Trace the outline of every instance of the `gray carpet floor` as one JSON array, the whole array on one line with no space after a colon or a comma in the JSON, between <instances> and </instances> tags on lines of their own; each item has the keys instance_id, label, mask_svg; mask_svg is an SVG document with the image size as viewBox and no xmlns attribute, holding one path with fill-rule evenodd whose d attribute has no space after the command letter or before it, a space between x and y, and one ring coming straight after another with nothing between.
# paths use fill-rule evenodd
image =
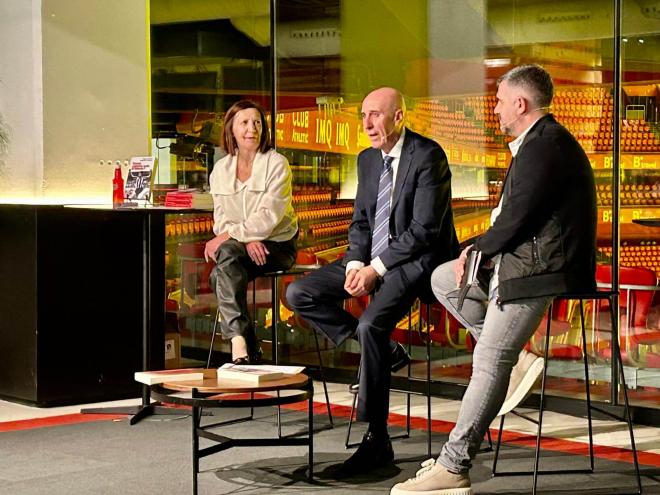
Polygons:
<instances>
[{"instance_id":1,"label":"gray carpet floor","mask_svg":"<svg viewBox=\"0 0 660 495\"><path fill-rule=\"evenodd\" d=\"M140 494L191 494L191 425L189 417L158 416L129 427L128 420L95 422L0 433L0 494L15 495ZM349 454L343 444L346 431L346 419L338 419L334 430L319 431L315 436L315 482L307 482L307 459L305 447L278 447L236 448L201 459L199 482L199 495L239 494L243 495L320 493L354 495L358 492L379 494L388 492L394 483L412 476L425 458L426 444L425 431L413 431L411 438L394 441L396 459L392 466L364 476L337 480L337 467ZM541 476L539 486L540 492L558 495L581 493L636 493L632 464L596 459L596 474ZM491 477L492 453L480 453L471 472L474 493L480 494L531 494L532 477ZM224 427L217 431L229 437L272 436L276 434L274 408L257 409L254 420ZM499 470L532 468L533 450L505 446L500 453ZM541 462L545 469L576 468L587 465L588 459L554 452L545 452ZM660 493L660 468L642 466L644 493ZM306 414L286 410L283 414L284 434L305 429ZM216 418L205 418L204 422L238 416L242 413L229 410L215 410ZM434 450L439 450L446 436L434 433ZM317 416L317 428L327 424L327 417ZM361 436L359 427L354 430L356 440ZM202 446L211 445L203 439Z\"/></svg>"}]
</instances>

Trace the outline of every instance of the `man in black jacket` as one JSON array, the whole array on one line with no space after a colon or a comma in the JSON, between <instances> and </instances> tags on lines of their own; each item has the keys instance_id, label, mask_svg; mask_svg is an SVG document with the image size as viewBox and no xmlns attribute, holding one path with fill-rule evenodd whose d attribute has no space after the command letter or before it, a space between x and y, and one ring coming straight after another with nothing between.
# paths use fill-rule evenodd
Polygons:
<instances>
[{"instance_id":1,"label":"man in black jacket","mask_svg":"<svg viewBox=\"0 0 660 495\"><path fill-rule=\"evenodd\" d=\"M357 419L369 423L369 429L357 451L343 465L343 474L363 473L392 461L393 453L387 432L389 401L390 372L402 367L410 360L402 346L391 341L389 335L423 289L429 286L430 274L440 263L453 259L458 253L458 245L452 218L450 181L451 175L445 154L438 144L404 127L405 104L401 94L392 88L380 88L369 93L363 101L361 111L364 130L372 145L358 155L358 185L352 222L349 229L349 247L343 260L327 265L288 286L286 298L296 312L337 345L354 336L359 339L361 350ZM369 305L358 319L340 306L344 299L371 294Z\"/></svg>"},{"instance_id":2,"label":"man in black jacket","mask_svg":"<svg viewBox=\"0 0 660 495\"><path fill-rule=\"evenodd\" d=\"M473 357L473 373L463 398L457 422L436 461L427 462L415 478L395 485L391 495L410 495L415 493L465 495L472 493L468 471L485 433L494 418L513 409L531 389L542 370L544 360L522 349L536 330L554 295L565 293L582 293L595 291L596 199L593 173L588 159L578 143L547 111L554 95L551 76L538 65L526 65L514 68L499 79L496 110L503 133L515 138L509 145L512 156L498 207L491 213L491 228L455 260L439 266L432 275L432 288L437 298L477 339ZM490 271L480 270L479 283L470 287L460 309L457 304L457 287L463 275L466 259L471 249L479 250L488 261Z\"/></svg>"}]
</instances>

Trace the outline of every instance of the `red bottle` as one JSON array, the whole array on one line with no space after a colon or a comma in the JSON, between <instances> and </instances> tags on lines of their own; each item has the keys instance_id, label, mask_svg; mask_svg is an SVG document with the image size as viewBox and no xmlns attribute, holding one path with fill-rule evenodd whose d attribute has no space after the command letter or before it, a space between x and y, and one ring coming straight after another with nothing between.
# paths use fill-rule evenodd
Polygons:
<instances>
[{"instance_id":1,"label":"red bottle","mask_svg":"<svg viewBox=\"0 0 660 495\"><path fill-rule=\"evenodd\" d=\"M112 183L113 187L113 207L117 207L124 202L124 182L122 176L121 167L121 163L117 162Z\"/></svg>"}]
</instances>

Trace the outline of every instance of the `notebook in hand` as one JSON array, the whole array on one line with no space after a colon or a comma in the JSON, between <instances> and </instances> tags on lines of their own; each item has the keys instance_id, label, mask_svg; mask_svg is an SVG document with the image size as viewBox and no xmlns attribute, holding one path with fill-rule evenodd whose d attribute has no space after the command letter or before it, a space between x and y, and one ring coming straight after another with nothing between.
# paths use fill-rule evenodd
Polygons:
<instances>
[{"instance_id":1,"label":"notebook in hand","mask_svg":"<svg viewBox=\"0 0 660 495\"><path fill-rule=\"evenodd\" d=\"M468 253L462 278L459 287L457 306L459 312L462 308L463 303L468 291L473 284L478 283L477 278L478 271L481 264L482 252L476 249L471 249Z\"/></svg>"}]
</instances>

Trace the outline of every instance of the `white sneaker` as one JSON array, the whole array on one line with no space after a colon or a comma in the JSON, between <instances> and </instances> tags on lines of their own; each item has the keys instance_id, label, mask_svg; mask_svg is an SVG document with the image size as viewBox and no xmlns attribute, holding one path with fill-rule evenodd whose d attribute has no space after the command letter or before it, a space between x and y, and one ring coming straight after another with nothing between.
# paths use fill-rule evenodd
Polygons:
<instances>
[{"instance_id":1,"label":"white sneaker","mask_svg":"<svg viewBox=\"0 0 660 495\"><path fill-rule=\"evenodd\" d=\"M544 359L523 349L519 355L517 364L513 367L508 388L506 397L497 416L501 416L511 411L526 399L537 382L542 373L544 365Z\"/></svg>"},{"instance_id":2,"label":"white sneaker","mask_svg":"<svg viewBox=\"0 0 660 495\"><path fill-rule=\"evenodd\" d=\"M435 459L431 458L422 463L422 469L418 470L415 477L401 483L396 484L391 490L390 495L472 495L471 484L468 472L456 474L449 472L441 464L437 463Z\"/></svg>"}]
</instances>

